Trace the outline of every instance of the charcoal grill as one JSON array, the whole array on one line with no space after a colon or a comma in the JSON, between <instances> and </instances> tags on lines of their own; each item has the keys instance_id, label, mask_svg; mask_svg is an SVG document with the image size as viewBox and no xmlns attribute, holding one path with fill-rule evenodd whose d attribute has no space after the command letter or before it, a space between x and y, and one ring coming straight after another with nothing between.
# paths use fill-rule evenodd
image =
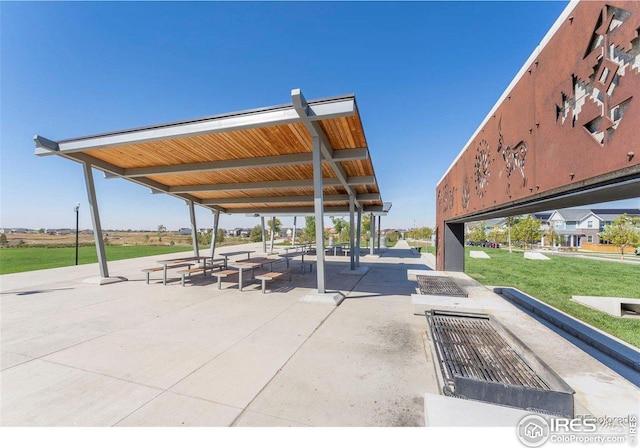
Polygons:
<instances>
[{"instance_id":1,"label":"charcoal grill","mask_svg":"<svg viewBox=\"0 0 640 448\"><path fill-rule=\"evenodd\" d=\"M421 294L434 295L439 295L463 297L467 297L469 295L451 279L449 277L437 276L416 275L416 276Z\"/></svg>"},{"instance_id":2,"label":"charcoal grill","mask_svg":"<svg viewBox=\"0 0 640 448\"><path fill-rule=\"evenodd\" d=\"M431 310L427 315L432 345L437 357L440 369L444 395L481 401L562 416L573 417L573 389L567 384L514 335L505 328L492 316L485 314Z\"/></svg>"}]
</instances>

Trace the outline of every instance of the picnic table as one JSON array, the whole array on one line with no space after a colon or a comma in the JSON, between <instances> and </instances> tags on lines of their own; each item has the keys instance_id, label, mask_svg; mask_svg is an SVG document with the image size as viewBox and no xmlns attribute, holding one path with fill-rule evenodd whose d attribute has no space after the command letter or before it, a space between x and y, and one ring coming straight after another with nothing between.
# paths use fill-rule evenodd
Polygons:
<instances>
[{"instance_id":1,"label":"picnic table","mask_svg":"<svg viewBox=\"0 0 640 448\"><path fill-rule=\"evenodd\" d=\"M186 257L164 260L158 260L157 263L163 265L163 285L166 285L167 275L167 270L170 268L174 268L188 266L190 267L192 265L211 258L210 256L193 256L191 257Z\"/></svg>"},{"instance_id":2,"label":"picnic table","mask_svg":"<svg viewBox=\"0 0 640 448\"><path fill-rule=\"evenodd\" d=\"M250 254L255 252L256 251L248 250L245 250L241 251L237 251L231 252L219 253L219 255L224 257L224 268L226 269L228 266L228 261L229 257L231 257L245 254L247 255L247 259L250 259Z\"/></svg>"},{"instance_id":3,"label":"picnic table","mask_svg":"<svg viewBox=\"0 0 640 448\"><path fill-rule=\"evenodd\" d=\"M270 271L273 271L273 264L281 261L282 260L271 258L254 258L256 259L238 260L232 262L232 266L238 270L238 275L239 291L242 291L243 285L243 271L250 270L253 278L255 268L256 269L270 264Z\"/></svg>"}]
</instances>

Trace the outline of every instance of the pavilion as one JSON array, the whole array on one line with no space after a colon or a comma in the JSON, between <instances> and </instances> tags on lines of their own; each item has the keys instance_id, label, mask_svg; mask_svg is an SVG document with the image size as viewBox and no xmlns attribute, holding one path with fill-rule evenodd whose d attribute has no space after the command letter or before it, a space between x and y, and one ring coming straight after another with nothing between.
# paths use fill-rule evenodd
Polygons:
<instances>
[{"instance_id":1,"label":"pavilion","mask_svg":"<svg viewBox=\"0 0 640 448\"><path fill-rule=\"evenodd\" d=\"M123 178L150 188L153 193L163 193L185 200L189 207L194 255L198 255L195 215L195 204L213 212L213 233L211 253L213 257L220 213L254 215L262 218L264 233L264 216L291 216L314 215L317 223L323 223L325 214L333 215L348 214L350 222L350 244L357 249L350 251L350 271L358 272L362 212L371 214L371 248L373 252L375 217L387 214L392 204L382 201L354 94L307 101L299 88L291 91L292 103L269 107L57 141L35 135L37 156L57 155L81 163L83 167L100 269L100 285L119 280L109 276L95 191L92 168L104 171L106 178ZM320 300L340 302L336 295L327 292L325 274L324 225L316 225L317 295Z\"/></svg>"}]
</instances>

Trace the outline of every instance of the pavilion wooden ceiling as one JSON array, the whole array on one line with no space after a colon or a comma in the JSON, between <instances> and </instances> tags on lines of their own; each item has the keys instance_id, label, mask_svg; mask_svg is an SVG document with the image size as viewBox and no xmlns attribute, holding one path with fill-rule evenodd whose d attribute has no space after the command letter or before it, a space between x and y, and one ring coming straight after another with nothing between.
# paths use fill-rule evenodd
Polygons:
<instances>
[{"instance_id":1,"label":"pavilion wooden ceiling","mask_svg":"<svg viewBox=\"0 0 640 448\"><path fill-rule=\"evenodd\" d=\"M52 141L36 135L36 155L55 154L84 163L88 163L112 177L124 178L149 187L155 192L165 193L188 200L205 207L227 213L267 213L272 210L294 214L313 207L312 134L321 137L323 154L322 168L324 205L327 211L349 208L349 193L354 195L358 206L365 211L382 211L383 204L354 95L303 102L292 92L293 103L285 105L72 139Z\"/></svg>"}]
</instances>

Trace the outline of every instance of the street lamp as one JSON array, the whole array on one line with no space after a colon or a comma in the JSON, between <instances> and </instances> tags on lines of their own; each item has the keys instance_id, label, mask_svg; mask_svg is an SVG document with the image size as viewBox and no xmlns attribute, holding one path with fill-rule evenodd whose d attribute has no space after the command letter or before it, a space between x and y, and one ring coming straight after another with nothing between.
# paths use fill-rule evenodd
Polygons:
<instances>
[{"instance_id":1,"label":"street lamp","mask_svg":"<svg viewBox=\"0 0 640 448\"><path fill-rule=\"evenodd\" d=\"M79 226L79 211L80 203L78 202L74 208L74 210L76 214L76 229L75 250L75 265L78 265L78 246Z\"/></svg>"}]
</instances>

